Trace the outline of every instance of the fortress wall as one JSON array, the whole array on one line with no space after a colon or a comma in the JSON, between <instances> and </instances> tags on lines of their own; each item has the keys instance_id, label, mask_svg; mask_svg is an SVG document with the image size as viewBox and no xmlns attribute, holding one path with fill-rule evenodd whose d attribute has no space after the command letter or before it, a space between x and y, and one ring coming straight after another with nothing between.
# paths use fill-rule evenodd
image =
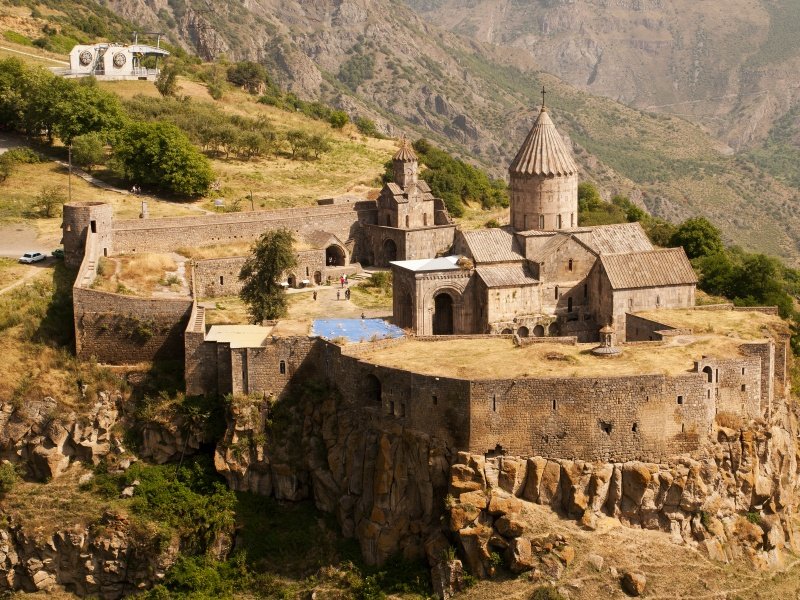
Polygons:
<instances>
[{"instance_id":1,"label":"fortress wall","mask_svg":"<svg viewBox=\"0 0 800 600\"><path fill-rule=\"evenodd\" d=\"M673 327L662 323L633 314L626 314L626 341L630 342L635 341L654 341L661 340L663 336L662 331L675 329Z\"/></svg>"},{"instance_id":2,"label":"fortress wall","mask_svg":"<svg viewBox=\"0 0 800 600\"><path fill-rule=\"evenodd\" d=\"M217 346L213 343L205 341L205 310L194 303L185 333L184 342L184 375L187 395L198 395L218 392Z\"/></svg>"},{"instance_id":3,"label":"fortress wall","mask_svg":"<svg viewBox=\"0 0 800 600\"><path fill-rule=\"evenodd\" d=\"M272 395L278 398L283 394L292 379L297 380L304 369L313 369L313 365L317 363L316 355L317 339L309 337L292 337L290 338L276 338L267 342L265 346L258 348L248 348L241 351L242 366L240 372L233 368L234 378L234 389L246 393L262 393L268 396ZM283 373L281 366L283 362Z\"/></svg>"},{"instance_id":4,"label":"fortress wall","mask_svg":"<svg viewBox=\"0 0 800 600\"><path fill-rule=\"evenodd\" d=\"M234 213L196 217L133 220L114 222L114 253L151 252L168 252L184 246L195 247L254 240L268 229L288 228L298 234L307 234L321 230L332 233L344 241L353 238L357 240L355 254L360 251L360 240L359 221L369 223L375 220L377 212L372 202L372 208L359 205L351 206L334 205L302 209L291 209L250 213Z\"/></svg>"},{"instance_id":5,"label":"fortress wall","mask_svg":"<svg viewBox=\"0 0 800 600\"><path fill-rule=\"evenodd\" d=\"M744 356L740 358L726 359L704 358L696 362L696 370L703 378L706 398L715 404L715 412L730 413L741 416L746 419L758 418L763 415L760 406L764 380L762 376L762 360L760 356Z\"/></svg>"},{"instance_id":6,"label":"fortress wall","mask_svg":"<svg viewBox=\"0 0 800 600\"><path fill-rule=\"evenodd\" d=\"M397 424L398 428L412 429L444 440L448 445L466 449L469 426L469 381L411 373L397 369L373 365L342 353L341 348L333 344L323 342L318 372L325 373L332 385L339 390L346 402L383 417Z\"/></svg>"},{"instance_id":7,"label":"fortress wall","mask_svg":"<svg viewBox=\"0 0 800 600\"><path fill-rule=\"evenodd\" d=\"M644 460L659 462L671 455L695 450L710 431L713 410L705 397L702 377L696 374L675 376L647 375L629 377L478 381L472 382L470 390L470 426L469 451L483 454L499 446L510 454L609 461Z\"/></svg>"},{"instance_id":8,"label":"fortress wall","mask_svg":"<svg viewBox=\"0 0 800 600\"><path fill-rule=\"evenodd\" d=\"M101 363L126 364L157 360L183 359L184 347L184 333L192 308L192 301L188 299L153 299L129 297L123 295L76 287L73 291L73 301L76 329L76 349L79 359L94 357Z\"/></svg>"},{"instance_id":9,"label":"fortress wall","mask_svg":"<svg viewBox=\"0 0 800 600\"><path fill-rule=\"evenodd\" d=\"M430 227L428 228L405 232L405 260L411 260L429 258L449 252L453 244L455 233L455 225L446 225L448 226Z\"/></svg>"},{"instance_id":10,"label":"fortress wall","mask_svg":"<svg viewBox=\"0 0 800 600\"><path fill-rule=\"evenodd\" d=\"M767 418L772 415L774 394L775 356L775 343L771 340L764 342L758 342L743 344L740 348L743 354L757 358L761 364L760 375L760 409L759 414Z\"/></svg>"},{"instance_id":11,"label":"fortress wall","mask_svg":"<svg viewBox=\"0 0 800 600\"><path fill-rule=\"evenodd\" d=\"M239 280L239 274L247 257L227 257L222 258L198 260L194 264L195 282L200 298L208 298L239 295L243 283ZM325 266L325 250L315 249L296 253L297 265L291 271L283 274L282 280L286 280L293 274L297 282L307 279L313 283L315 279L315 274L319 274L320 283L324 283L328 270Z\"/></svg>"}]
</instances>

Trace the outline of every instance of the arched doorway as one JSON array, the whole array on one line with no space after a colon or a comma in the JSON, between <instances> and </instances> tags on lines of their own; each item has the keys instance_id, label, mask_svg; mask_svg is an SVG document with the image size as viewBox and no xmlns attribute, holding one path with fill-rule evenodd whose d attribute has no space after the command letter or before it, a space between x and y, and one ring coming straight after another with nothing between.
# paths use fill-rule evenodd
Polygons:
<instances>
[{"instance_id":1,"label":"arched doorway","mask_svg":"<svg viewBox=\"0 0 800 600\"><path fill-rule=\"evenodd\" d=\"M320 271L315 271L314 276L314 281L316 285L321 285L322 281L322 275Z\"/></svg>"},{"instance_id":2,"label":"arched doorway","mask_svg":"<svg viewBox=\"0 0 800 600\"><path fill-rule=\"evenodd\" d=\"M544 327L541 325L536 325L533 330L533 333L534 337L543 337L545 333Z\"/></svg>"},{"instance_id":3,"label":"arched doorway","mask_svg":"<svg viewBox=\"0 0 800 600\"><path fill-rule=\"evenodd\" d=\"M397 247L393 239L386 239L383 245L383 249L384 259L387 264L392 261L397 261Z\"/></svg>"},{"instance_id":4,"label":"arched doorway","mask_svg":"<svg viewBox=\"0 0 800 600\"><path fill-rule=\"evenodd\" d=\"M346 256L345 251L339 246L334 244L326 248L326 265L331 266L345 266Z\"/></svg>"},{"instance_id":5,"label":"arched doorway","mask_svg":"<svg viewBox=\"0 0 800 600\"><path fill-rule=\"evenodd\" d=\"M702 372L706 374L708 383L712 383L713 381L713 375L712 368L709 366L705 366L707 367L703 368Z\"/></svg>"},{"instance_id":6,"label":"arched doorway","mask_svg":"<svg viewBox=\"0 0 800 600\"><path fill-rule=\"evenodd\" d=\"M510 328L506 328L502 330L501 334L504 335L510 335L513 333L511 329Z\"/></svg>"},{"instance_id":7,"label":"arched doorway","mask_svg":"<svg viewBox=\"0 0 800 600\"><path fill-rule=\"evenodd\" d=\"M293 274L289 274L287 281L289 285L289 287L294 288L298 287L297 286L297 279L295 275Z\"/></svg>"},{"instance_id":8,"label":"arched doorway","mask_svg":"<svg viewBox=\"0 0 800 600\"><path fill-rule=\"evenodd\" d=\"M440 293L434 297L433 334L436 335L451 335L454 333L453 312L453 298L447 293Z\"/></svg>"},{"instance_id":9,"label":"arched doorway","mask_svg":"<svg viewBox=\"0 0 800 600\"><path fill-rule=\"evenodd\" d=\"M557 322L554 322L549 325L548 330L548 335L552 337L557 336L559 332L559 328Z\"/></svg>"},{"instance_id":10,"label":"arched doorway","mask_svg":"<svg viewBox=\"0 0 800 600\"><path fill-rule=\"evenodd\" d=\"M525 326L521 326L517 331L517 335L521 338L525 338L529 337L529 329Z\"/></svg>"}]
</instances>

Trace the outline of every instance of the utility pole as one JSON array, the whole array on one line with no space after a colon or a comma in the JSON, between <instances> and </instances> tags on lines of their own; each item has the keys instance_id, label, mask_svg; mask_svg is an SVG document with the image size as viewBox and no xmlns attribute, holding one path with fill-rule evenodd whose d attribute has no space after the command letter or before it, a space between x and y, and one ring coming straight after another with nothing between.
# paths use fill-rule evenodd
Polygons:
<instances>
[{"instance_id":1,"label":"utility pole","mask_svg":"<svg viewBox=\"0 0 800 600\"><path fill-rule=\"evenodd\" d=\"M68 146L68 198L70 203L72 202L71 189L72 162L71 157L71 142Z\"/></svg>"},{"instance_id":2,"label":"utility pole","mask_svg":"<svg viewBox=\"0 0 800 600\"><path fill-rule=\"evenodd\" d=\"M250 190L250 193L251 211L254 211L254 203L252 190Z\"/></svg>"}]
</instances>

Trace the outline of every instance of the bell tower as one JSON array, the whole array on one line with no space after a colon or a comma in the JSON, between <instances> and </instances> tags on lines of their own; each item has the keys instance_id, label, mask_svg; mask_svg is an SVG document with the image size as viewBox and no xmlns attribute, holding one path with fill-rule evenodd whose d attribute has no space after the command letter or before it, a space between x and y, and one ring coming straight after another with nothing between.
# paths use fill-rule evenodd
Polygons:
<instances>
[{"instance_id":1,"label":"bell tower","mask_svg":"<svg viewBox=\"0 0 800 600\"><path fill-rule=\"evenodd\" d=\"M401 142L401 146L393 158L393 166L394 182L404 190L417 183L418 179L418 160L413 148L407 138L403 137Z\"/></svg>"},{"instance_id":2,"label":"bell tower","mask_svg":"<svg viewBox=\"0 0 800 600\"><path fill-rule=\"evenodd\" d=\"M522 146L509 167L510 185L511 225L516 231L536 230L551 231L578 227L578 168L569 150L552 122L545 104L545 91L543 87L542 92L543 99L540 112Z\"/></svg>"}]
</instances>

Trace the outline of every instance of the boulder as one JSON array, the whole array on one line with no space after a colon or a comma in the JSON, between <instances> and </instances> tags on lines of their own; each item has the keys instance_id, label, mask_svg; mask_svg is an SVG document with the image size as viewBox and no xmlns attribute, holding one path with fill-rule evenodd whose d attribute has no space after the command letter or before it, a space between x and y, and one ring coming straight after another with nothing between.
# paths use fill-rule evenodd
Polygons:
<instances>
[{"instance_id":1,"label":"boulder","mask_svg":"<svg viewBox=\"0 0 800 600\"><path fill-rule=\"evenodd\" d=\"M586 555L587 562L591 565L594 570L598 572L602 571L604 564L604 558L597 554L591 553Z\"/></svg>"},{"instance_id":2,"label":"boulder","mask_svg":"<svg viewBox=\"0 0 800 600\"><path fill-rule=\"evenodd\" d=\"M443 561L433 567L431 573L432 585L435 595L442 600L447 600L465 589L464 580L464 572L462 564L460 560Z\"/></svg>"},{"instance_id":3,"label":"boulder","mask_svg":"<svg viewBox=\"0 0 800 600\"><path fill-rule=\"evenodd\" d=\"M535 558L533 553L530 539L523 537L513 538L509 544L507 551L507 562L511 570L516 573L520 573L532 569L535 564Z\"/></svg>"},{"instance_id":4,"label":"boulder","mask_svg":"<svg viewBox=\"0 0 800 600\"><path fill-rule=\"evenodd\" d=\"M636 597L640 596L644 593L646 586L646 579L645 575L639 572L633 572L629 571L624 573L621 579L621 584L623 591L629 595Z\"/></svg>"},{"instance_id":5,"label":"boulder","mask_svg":"<svg viewBox=\"0 0 800 600\"><path fill-rule=\"evenodd\" d=\"M506 537L511 538L519 537L524 533L525 527L525 522L513 515L502 515L495 523L495 527L500 534Z\"/></svg>"}]
</instances>

